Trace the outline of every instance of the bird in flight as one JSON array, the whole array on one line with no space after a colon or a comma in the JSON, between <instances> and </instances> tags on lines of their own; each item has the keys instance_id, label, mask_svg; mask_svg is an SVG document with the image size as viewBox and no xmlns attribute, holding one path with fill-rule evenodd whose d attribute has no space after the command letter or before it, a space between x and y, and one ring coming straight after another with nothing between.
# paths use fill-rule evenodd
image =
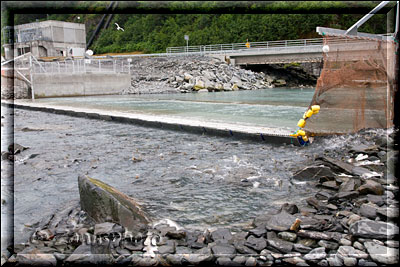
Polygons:
<instances>
[{"instance_id":1,"label":"bird in flight","mask_svg":"<svg viewBox=\"0 0 400 267\"><path fill-rule=\"evenodd\" d=\"M124 29L120 27L117 23L114 24L117 26L117 30L121 30L124 31Z\"/></svg>"}]
</instances>

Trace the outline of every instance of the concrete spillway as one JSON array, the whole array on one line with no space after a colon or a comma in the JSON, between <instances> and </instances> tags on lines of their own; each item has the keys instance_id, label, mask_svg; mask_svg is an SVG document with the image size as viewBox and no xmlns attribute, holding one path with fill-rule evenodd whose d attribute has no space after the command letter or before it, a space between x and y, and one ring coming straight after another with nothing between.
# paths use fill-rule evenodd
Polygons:
<instances>
[{"instance_id":1,"label":"concrete spillway","mask_svg":"<svg viewBox=\"0 0 400 267\"><path fill-rule=\"evenodd\" d=\"M139 114L139 113L115 111L91 108L73 107L69 106L45 103L36 103L31 101L21 100L16 100L12 101L2 101L2 105L6 105L10 107L32 110L48 112L78 117L84 117L92 119L98 119L108 121L112 121L124 123L130 123L142 126L194 133L225 137L236 139L245 139L255 141L278 144L290 144L299 145L296 138L290 136L291 132L289 130L272 128L255 126L241 125L222 122L212 122L189 118L179 118L163 115Z\"/></svg>"}]
</instances>

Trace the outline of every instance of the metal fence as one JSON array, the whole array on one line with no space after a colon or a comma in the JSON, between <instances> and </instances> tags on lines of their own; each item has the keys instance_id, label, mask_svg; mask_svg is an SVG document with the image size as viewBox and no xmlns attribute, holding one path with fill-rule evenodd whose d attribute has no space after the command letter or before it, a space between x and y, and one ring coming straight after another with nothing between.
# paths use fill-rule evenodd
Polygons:
<instances>
[{"instance_id":1,"label":"metal fence","mask_svg":"<svg viewBox=\"0 0 400 267\"><path fill-rule=\"evenodd\" d=\"M128 60L118 59L72 59L70 60L59 61L49 62L43 62L35 60L32 63L32 73L80 73L91 72L126 73L130 73L130 68L131 64Z\"/></svg>"},{"instance_id":2,"label":"metal fence","mask_svg":"<svg viewBox=\"0 0 400 267\"><path fill-rule=\"evenodd\" d=\"M258 42L242 43L220 44L208 45L192 46L170 47L166 49L166 54L187 53L208 53L231 52L241 52L244 50L250 51L252 50L269 49L289 47L299 47L319 45L323 45L323 38L315 38L313 39L308 39L286 40L272 41Z\"/></svg>"}]
</instances>

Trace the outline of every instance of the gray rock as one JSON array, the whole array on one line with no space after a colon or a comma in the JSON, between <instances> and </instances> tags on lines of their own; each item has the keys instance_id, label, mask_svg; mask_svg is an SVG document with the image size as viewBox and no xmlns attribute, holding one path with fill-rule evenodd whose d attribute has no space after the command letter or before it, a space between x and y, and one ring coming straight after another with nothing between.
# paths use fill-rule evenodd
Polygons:
<instances>
[{"instance_id":1,"label":"gray rock","mask_svg":"<svg viewBox=\"0 0 400 267\"><path fill-rule=\"evenodd\" d=\"M283 253L288 253L292 251L293 247L293 243L283 240L276 238L272 239L268 239L267 241L268 247L271 247L278 250Z\"/></svg>"},{"instance_id":2,"label":"gray rock","mask_svg":"<svg viewBox=\"0 0 400 267\"><path fill-rule=\"evenodd\" d=\"M56 257L52 254L48 254L39 250L40 249L27 247L27 248L22 251L16 255L16 260L18 264L24 266L24 265L35 266L55 266L57 265L57 261Z\"/></svg>"},{"instance_id":3,"label":"gray rock","mask_svg":"<svg viewBox=\"0 0 400 267\"><path fill-rule=\"evenodd\" d=\"M181 239L186 237L186 231L182 230L170 230L168 231L167 231L165 235L170 238L173 239Z\"/></svg>"},{"instance_id":4,"label":"gray rock","mask_svg":"<svg viewBox=\"0 0 400 267\"><path fill-rule=\"evenodd\" d=\"M257 265L257 261L255 257L248 257L245 263L245 266L255 266Z\"/></svg>"},{"instance_id":5,"label":"gray rock","mask_svg":"<svg viewBox=\"0 0 400 267\"><path fill-rule=\"evenodd\" d=\"M360 194L365 194L363 195L370 194L381 195L384 193L384 189L381 184L373 180L366 180L365 184L362 185L357 189Z\"/></svg>"},{"instance_id":6,"label":"gray rock","mask_svg":"<svg viewBox=\"0 0 400 267\"><path fill-rule=\"evenodd\" d=\"M216 261L216 264L220 266L235 266L235 264L230 258L226 257L218 257Z\"/></svg>"},{"instance_id":7,"label":"gray rock","mask_svg":"<svg viewBox=\"0 0 400 267\"><path fill-rule=\"evenodd\" d=\"M377 215L378 206L375 205L371 203L372 204L362 204L359 210L359 214L362 216L366 217L370 219L374 219L378 216Z\"/></svg>"},{"instance_id":8,"label":"gray rock","mask_svg":"<svg viewBox=\"0 0 400 267\"><path fill-rule=\"evenodd\" d=\"M105 223L96 224L95 227L94 231L94 235L101 235L114 233L119 232L123 232L123 229L118 225L114 223L108 222L103 222Z\"/></svg>"},{"instance_id":9,"label":"gray rock","mask_svg":"<svg viewBox=\"0 0 400 267\"><path fill-rule=\"evenodd\" d=\"M395 219L399 217L399 212L398 208L386 207L388 208L379 208L377 209L377 213L384 216L389 219Z\"/></svg>"},{"instance_id":10,"label":"gray rock","mask_svg":"<svg viewBox=\"0 0 400 267\"><path fill-rule=\"evenodd\" d=\"M212 232L211 233L211 239L214 241L224 242L227 243L232 239L232 235L229 229L225 228L219 228Z\"/></svg>"},{"instance_id":11,"label":"gray rock","mask_svg":"<svg viewBox=\"0 0 400 267\"><path fill-rule=\"evenodd\" d=\"M383 239L394 239L395 236L399 234L399 227L391 223L382 222L378 221L366 220L360 220L350 225L349 230L352 235L356 237L370 238Z\"/></svg>"},{"instance_id":12,"label":"gray rock","mask_svg":"<svg viewBox=\"0 0 400 267\"><path fill-rule=\"evenodd\" d=\"M112 262L112 256L109 254L101 254L94 252L93 254L92 250L93 250L91 246L83 244L74 250L74 251L65 261L66 263L71 264L108 264Z\"/></svg>"},{"instance_id":13,"label":"gray rock","mask_svg":"<svg viewBox=\"0 0 400 267\"><path fill-rule=\"evenodd\" d=\"M376 195L370 194L367 195L367 200L372 203L377 204L375 205L381 206L385 204L383 197L383 196Z\"/></svg>"},{"instance_id":14,"label":"gray rock","mask_svg":"<svg viewBox=\"0 0 400 267\"><path fill-rule=\"evenodd\" d=\"M213 261L214 257L212 254L211 249L209 248L203 248L198 250L194 253L189 254L185 254L183 255L183 259L189 263L194 265L205 264L205 263Z\"/></svg>"},{"instance_id":15,"label":"gray rock","mask_svg":"<svg viewBox=\"0 0 400 267\"><path fill-rule=\"evenodd\" d=\"M326 258L326 254L325 249L324 247L319 247L312 250L307 254L302 257L306 260L320 260Z\"/></svg>"},{"instance_id":16,"label":"gray rock","mask_svg":"<svg viewBox=\"0 0 400 267\"><path fill-rule=\"evenodd\" d=\"M330 168L323 165L318 165L320 166L310 166L306 167L303 169L294 173L293 175L293 179L300 181L318 181L321 177L325 177L329 179L327 180L332 180L335 176L331 169Z\"/></svg>"},{"instance_id":17,"label":"gray rock","mask_svg":"<svg viewBox=\"0 0 400 267\"><path fill-rule=\"evenodd\" d=\"M246 261L246 257L244 256L235 256L232 261L238 264L239 265L244 265Z\"/></svg>"},{"instance_id":18,"label":"gray rock","mask_svg":"<svg viewBox=\"0 0 400 267\"><path fill-rule=\"evenodd\" d=\"M297 266L301 264L305 264L306 263L305 260L300 257L294 257L290 258L286 258L282 259L282 261L291 265L297 265Z\"/></svg>"},{"instance_id":19,"label":"gray rock","mask_svg":"<svg viewBox=\"0 0 400 267\"><path fill-rule=\"evenodd\" d=\"M139 232L146 228L146 227L150 221L147 215L142 210L140 206L136 202L136 201L112 187L98 180L85 176L79 176L78 179L79 190L81 207L90 217L94 219L96 223L101 223L105 222L106 218L111 218L113 222L115 222L123 226L132 232Z\"/></svg>"},{"instance_id":20,"label":"gray rock","mask_svg":"<svg viewBox=\"0 0 400 267\"><path fill-rule=\"evenodd\" d=\"M162 245L157 247L158 253L163 254L171 254L175 253L175 246L173 245Z\"/></svg>"},{"instance_id":21,"label":"gray rock","mask_svg":"<svg viewBox=\"0 0 400 267\"><path fill-rule=\"evenodd\" d=\"M301 253L307 253L311 251L312 249L311 247L307 246L304 245L300 243L297 243L293 245L293 249L296 251L300 252Z\"/></svg>"},{"instance_id":22,"label":"gray rock","mask_svg":"<svg viewBox=\"0 0 400 267\"><path fill-rule=\"evenodd\" d=\"M262 251L267 245L267 243L266 241L263 237L257 238L253 236L249 236L244 244L246 246L258 252Z\"/></svg>"},{"instance_id":23,"label":"gray rock","mask_svg":"<svg viewBox=\"0 0 400 267\"><path fill-rule=\"evenodd\" d=\"M395 264L399 262L399 251L398 249L386 247L375 243L376 242L365 242L364 245L368 252L371 258L375 261L382 264L386 264L390 265Z\"/></svg>"},{"instance_id":24,"label":"gray rock","mask_svg":"<svg viewBox=\"0 0 400 267\"><path fill-rule=\"evenodd\" d=\"M279 231L286 231L290 230L290 228L296 220L296 217L284 211L282 211L276 215L272 215L266 222L266 229L270 230Z\"/></svg>"},{"instance_id":25,"label":"gray rock","mask_svg":"<svg viewBox=\"0 0 400 267\"><path fill-rule=\"evenodd\" d=\"M348 257L344 257L343 260L343 264L346 266L356 266L357 264L357 259L355 258Z\"/></svg>"},{"instance_id":26,"label":"gray rock","mask_svg":"<svg viewBox=\"0 0 400 267\"><path fill-rule=\"evenodd\" d=\"M261 237L265 235L267 233L267 229L266 231L265 227L260 227L253 229L249 230L249 233L257 237Z\"/></svg>"},{"instance_id":27,"label":"gray rock","mask_svg":"<svg viewBox=\"0 0 400 267\"><path fill-rule=\"evenodd\" d=\"M289 232L279 232L278 235L278 237L286 241L293 242L296 240L297 236L295 233Z\"/></svg>"},{"instance_id":28,"label":"gray rock","mask_svg":"<svg viewBox=\"0 0 400 267\"><path fill-rule=\"evenodd\" d=\"M297 233L298 236L301 237L309 238L314 239L321 240L331 240L333 236L328 233L324 233L315 231L311 231L299 230Z\"/></svg>"},{"instance_id":29,"label":"gray rock","mask_svg":"<svg viewBox=\"0 0 400 267\"><path fill-rule=\"evenodd\" d=\"M324 247L329 250L336 250L339 246L339 244L338 243L324 240L320 240L318 243L319 246Z\"/></svg>"},{"instance_id":30,"label":"gray rock","mask_svg":"<svg viewBox=\"0 0 400 267\"><path fill-rule=\"evenodd\" d=\"M211 249L214 255L219 256L223 256L227 257L232 258L235 256L236 256L236 250L234 246L227 244L220 244L212 247Z\"/></svg>"},{"instance_id":31,"label":"gray rock","mask_svg":"<svg viewBox=\"0 0 400 267\"><path fill-rule=\"evenodd\" d=\"M366 253L351 246L340 246L337 251L337 256L342 260L347 257L360 259L363 258L365 259L369 257L368 256Z\"/></svg>"}]
</instances>

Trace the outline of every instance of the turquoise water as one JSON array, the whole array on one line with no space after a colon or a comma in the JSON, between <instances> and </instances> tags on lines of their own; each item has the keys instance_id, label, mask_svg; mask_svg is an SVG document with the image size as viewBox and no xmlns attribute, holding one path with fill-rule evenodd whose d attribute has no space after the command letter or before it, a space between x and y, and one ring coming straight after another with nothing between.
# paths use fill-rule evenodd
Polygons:
<instances>
[{"instance_id":1,"label":"turquoise water","mask_svg":"<svg viewBox=\"0 0 400 267\"><path fill-rule=\"evenodd\" d=\"M315 89L285 88L275 88L262 90L204 93L169 94L127 95L101 96L59 98L37 99L36 102L53 104L66 105L77 107L92 108L155 115L166 115L181 118L191 118L203 121L231 123L236 124L243 125L278 128L282 129L297 130L297 123L305 111L311 100Z\"/></svg>"}]
</instances>

